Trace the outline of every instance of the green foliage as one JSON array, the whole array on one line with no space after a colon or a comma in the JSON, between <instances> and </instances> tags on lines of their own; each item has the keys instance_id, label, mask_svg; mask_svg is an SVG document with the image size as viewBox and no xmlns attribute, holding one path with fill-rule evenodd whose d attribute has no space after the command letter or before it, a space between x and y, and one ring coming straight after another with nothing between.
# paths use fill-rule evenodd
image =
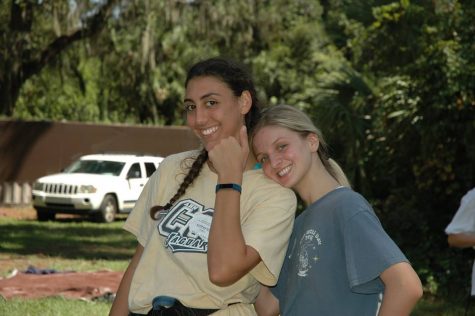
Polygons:
<instances>
[{"instance_id":1,"label":"green foliage","mask_svg":"<svg viewBox=\"0 0 475 316\"><path fill-rule=\"evenodd\" d=\"M463 297L459 297L450 301L442 298L442 299L427 296L420 301L419 301L414 310L411 314L413 316L431 316L435 315L440 316L471 316L475 315L475 310L473 307L474 302L473 298L469 301L467 301L466 293Z\"/></svg>"},{"instance_id":2,"label":"green foliage","mask_svg":"<svg viewBox=\"0 0 475 316\"><path fill-rule=\"evenodd\" d=\"M371 82L370 93L356 93L344 102L354 114L352 122L336 117L337 122L358 126L358 118L365 114L369 119L363 134L356 134L356 140L362 145L357 149L363 162L362 168L366 177L362 183L356 180L356 185L373 203L385 227L410 259L426 286L426 291L443 296L459 294L466 287L472 254L448 248L444 229L457 209L461 196L475 184L475 155L473 138L475 134L474 63L473 41L468 40L466 27L473 36L473 3L465 1L454 2L450 7L443 1L422 1L416 2L400 1L373 7L374 20L353 21L346 15L344 27L357 25L357 32L340 29L346 35L350 35L341 50L348 57L353 67L362 74L365 82ZM345 160L345 165L354 166L356 161ZM345 91L334 83L336 91ZM345 13L339 12L329 16L340 16ZM341 130L331 137L339 138ZM339 98L335 97L334 104L338 104Z\"/></svg>"},{"instance_id":3,"label":"green foliage","mask_svg":"<svg viewBox=\"0 0 475 316\"><path fill-rule=\"evenodd\" d=\"M62 120L66 118L70 120L95 122L93 121L99 121L99 110L97 106L100 95L98 90L97 81L100 77L100 62L96 59L89 59L81 61L78 66L66 58L63 62L62 68L49 67L34 79L28 80L25 84L22 91L22 95L18 101L15 109L16 117L22 119L41 119ZM45 91L57 91L61 93L45 93Z\"/></svg>"},{"instance_id":4,"label":"green foliage","mask_svg":"<svg viewBox=\"0 0 475 316\"><path fill-rule=\"evenodd\" d=\"M108 17L111 16L112 8L117 0L74 2L76 1L29 1L23 0L15 1L2 1L0 17L7 23L2 23L0 41L0 96L0 114L9 116L13 114L22 89L28 80L32 79L49 65L55 64L62 71L62 62L66 62L66 68L71 62L76 63L78 59L61 59L60 53L65 51L74 43L91 38L102 30ZM73 76L81 75L78 71Z\"/></svg>"}]
</instances>

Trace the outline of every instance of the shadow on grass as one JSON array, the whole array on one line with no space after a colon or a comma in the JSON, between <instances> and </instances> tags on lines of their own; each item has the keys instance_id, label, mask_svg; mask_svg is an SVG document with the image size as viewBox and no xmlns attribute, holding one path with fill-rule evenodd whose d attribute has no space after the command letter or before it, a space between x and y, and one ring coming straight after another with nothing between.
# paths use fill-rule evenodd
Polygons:
<instances>
[{"instance_id":1,"label":"shadow on grass","mask_svg":"<svg viewBox=\"0 0 475 316\"><path fill-rule=\"evenodd\" d=\"M0 221L0 252L5 254L36 255L40 254L48 256L52 256L61 257L69 259L90 259L119 260L128 259L132 256L136 246L136 242L135 237L122 229L123 221L118 221L108 224L95 223L79 218L67 218L49 222L39 222L31 220L16 220Z\"/></svg>"}]
</instances>

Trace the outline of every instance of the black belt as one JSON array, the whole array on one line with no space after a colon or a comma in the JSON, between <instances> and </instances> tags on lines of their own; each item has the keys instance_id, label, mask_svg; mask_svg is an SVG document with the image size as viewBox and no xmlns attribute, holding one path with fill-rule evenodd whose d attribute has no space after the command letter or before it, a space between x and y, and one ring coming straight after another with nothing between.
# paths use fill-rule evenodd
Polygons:
<instances>
[{"instance_id":1,"label":"black belt","mask_svg":"<svg viewBox=\"0 0 475 316\"><path fill-rule=\"evenodd\" d=\"M153 308L145 315L150 316L206 316L212 314L220 309L205 309L188 307L183 305L180 301L170 297L164 296L155 297L152 304ZM128 316L143 316L143 314L138 314L130 312Z\"/></svg>"}]
</instances>

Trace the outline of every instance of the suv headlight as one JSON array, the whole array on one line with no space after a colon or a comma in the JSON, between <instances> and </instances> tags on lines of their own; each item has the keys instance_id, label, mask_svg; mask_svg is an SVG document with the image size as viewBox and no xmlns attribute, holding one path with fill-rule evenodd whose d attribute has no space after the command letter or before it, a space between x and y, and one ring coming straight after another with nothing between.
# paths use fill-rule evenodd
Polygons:
<instances>
[{"instance_id":1,"label":"suv headlight","mask_svg":"<svg viewBox=\"0 0 475 316\"><path fill-rule=\"evenodd\" d=\"M34 182L33 185L33 190L38 191L43 191L44 189L44 183L36 182Z\"/></svg>"},{"instance_id":2,"label":"suv headlight","mask_svg":"<svg viewBox=\"0 0 475 316\"><path fill-rule=\"evenodd\" d=\"M91 185L81 185L79 188L79 193L94 193L98 190L97 189L95 186Z\"/></svg>"}]
</instances>

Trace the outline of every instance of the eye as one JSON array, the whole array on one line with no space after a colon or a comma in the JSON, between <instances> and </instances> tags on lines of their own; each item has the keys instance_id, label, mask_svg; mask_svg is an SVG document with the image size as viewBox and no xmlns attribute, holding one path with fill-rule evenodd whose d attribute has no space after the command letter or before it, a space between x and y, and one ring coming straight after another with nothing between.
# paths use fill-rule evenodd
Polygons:
<instances>
[{"instance_id":1,"label":"eye","mask_svg":"<svg viewBox=\"0 0 475 316\"><path fill-rule=\"evenodd\" d=\"M264 155L261 156L257 158L259 159L257 159L259 163L264 164L266 161L267 163L268 157Z\"/></svg>"},{"instance_id":2,"label":"eye","mask_svg":"<svg viewBox=\"0 0 475 316\"><path fill-rule=\"evenodd\" d=\"M283 151L287 146L287 144L280 144L277 146L277 150L279 151Z\"/></svg>"},{"instance_id":3,"label":"eye","mask_svg":"<svg viewBox=\"0 0 475 316\"><path fill-rule=\"evenodd\" d=\"M214 100L207 100L209 101L205 101L207 102L205 103L207 107L211 107L215 106L218 102Z\"/></svg>"},{"instance_id":4,"label":"eye","mask_svg":"<svg viewBox=\"0 0 475 316\"><path fill-rule=\"evenodd\" d=\"M189 103L185 104L184 103L184 107L183 105L185 111L187 112L191 112L196 108L195 104Z\"/></svg>"}]
</instances>

